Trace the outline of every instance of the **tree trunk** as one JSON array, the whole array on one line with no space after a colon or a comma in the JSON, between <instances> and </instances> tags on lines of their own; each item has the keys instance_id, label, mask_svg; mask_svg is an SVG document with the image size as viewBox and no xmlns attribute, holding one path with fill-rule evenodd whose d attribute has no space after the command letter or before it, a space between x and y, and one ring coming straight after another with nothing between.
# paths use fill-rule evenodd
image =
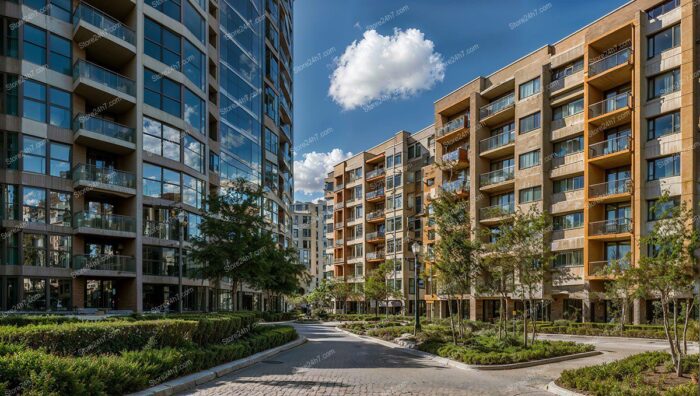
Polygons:
<instances>
[{"instance_id":1,"label":"tree trunk","mask_svg":"<svg viewBox=\"0 0 700 396\"><path fill-rule=\"evenodd\" d=\"M456 335L454 321L454 316L452 313L451 301L448 296L447 300L448 308L448 313L450 317L451 332L452 332L453 343L456 344Z\"/></svg>"},{"instance_id":2,"label":"tree trunk","mask_svg":"<svg viewBox=\"0 0 700 396\"><path fill-rule=\"evenodd\" d=\"M457 299L458 303L457 311L458 319L458 327L460 339L464 339L464 329L462 317L462 299L460 295Z\"/></svg>"},{"instance_id":3,"label":"tree trunk","mask_svg":"<svg viewBox=\"0 0 700 396\"><path fill-rule=\"evenodd\" d=\"M689 325L690 316L692 312L694 305L694 298L692 299L686 299L686 309L684 321L683 334L683 355L687 355L688 346L687 345L687 333Z\"/></svg>"},{"instance_id":4,"label":"tree trunk","mask_svg":"<svg viewBox=\"0 0 700 396\"><path fill-rule=\"evenodd\" d=\"M678 326L678 308L679 302L676 298L672 301L674 302L673 315L673 331L674 339L676 346L676 351L677 351L679 355L679 359L680 361L680 356L682 356L679 337Z\"/></svg>"},{"instance_id":5,"label":"tree trunk","mask_svg":"<svg viewBox=\"0 0 700 396\"><path fill-rule=\"evenodd\" d=\"M665 334L670 347L671 355L673 364L676 369L676 375L680 377L680 360L678 357L677 351L675 349L675 345L672 338L669 327L670 327L669 320L669 309L668 305L669 303L666 298L662 297L661 301L662 307L662 312L664 328Z\"/></svg>"},{"instance_id":6,"label":"tree trunk","mask_svg":"<svg viewBox=\"0 0 700 396\"><path fill-rule=\"evenodd\" d=\"M527 303L523 296L522 300L523 304L523 338L524 346L527 347L528 345L528 331L527 324L528 326L527 317L527 307L526 305Z\"/></svg>"}]
</instances>

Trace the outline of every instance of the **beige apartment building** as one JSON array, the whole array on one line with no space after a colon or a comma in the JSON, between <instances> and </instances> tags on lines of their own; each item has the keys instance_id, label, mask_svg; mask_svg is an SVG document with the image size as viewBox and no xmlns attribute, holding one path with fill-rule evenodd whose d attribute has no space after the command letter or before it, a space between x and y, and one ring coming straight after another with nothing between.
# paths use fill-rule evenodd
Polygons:
<instances>
[{"instance_id":1,"label":"beige apartment building","mask_svg":"<svg viewBox=\"0 0 700 396\"><path fill-rule=\"evenodd\" d=\"M421 215L423 210L422 168L432 162L434 157L434 128L430 126L416 133L400 131L391 138L336 165L326 178L325 198L333 203L332 214L326 221L328 241L326 271L332 271L334 277L353 284L356 291L361 292L364 279L383 262L391 261L396 265L388 280L401 292L392 298L387 309L391 312L413 312L415 291L414 258L411 248L411 244L422 239ZM375 303L359 297L351 301L346 308L339 302L337 307L348 312L362 312ZM380 311L387 308L385 302L379 302ZM419 287L420 297L424 291Z\"/></svg>"},{"instance_id":2,"label":"beige apartment building","mask_svg":"<svg viewBox=\"0 0 700 396\"><path fill-rule=\"evenodd\" d=\"M318 286L323 278L325 255L327 244L325 226L327 212L332 214L332 207L328 207L323 199L319 203L309 202L297 202L293 205L292 214L293 220L292 239L295 247L298 249L300 262L306 266L309 277L309 282L303 287L305 294Z\"/></svg>"}]
</instances>

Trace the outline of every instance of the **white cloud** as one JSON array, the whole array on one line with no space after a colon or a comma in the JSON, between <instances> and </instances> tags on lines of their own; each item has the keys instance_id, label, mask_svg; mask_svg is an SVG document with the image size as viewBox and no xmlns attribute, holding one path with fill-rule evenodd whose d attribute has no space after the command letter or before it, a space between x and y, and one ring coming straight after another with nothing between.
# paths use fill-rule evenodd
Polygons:
<instances>
[{"instance_id":1,"label":"white cloud","mask_svg":"<svg viewBox=\"0 0 700 396\"><path fill-rule=\"evenodd\" d=\"M333 166L353 155L351 152L344 153L341 149L336 148L331 151L326 153L311 152L303 154L303 159L299 161L294 161L294 180L295 190L308 195L322 192L326 175L333 170Z\"/></svg>"},{"instance_id":2,"label":"white cloud","mask_svg":"<svg viewBox=\"0 0 700 396\"><path fill-rule=\"evenodd\" d=\"M444 80L445 66L441 55L434 51L434 43L426 38L419 29L408 29L404 31L396 29L393 35L384 36L373 30L365 31L362 39L351 44L336 62L336 68L332 74L329 94L333 100L346 110L351 110L379 99L383 100L413 96L420 91L432 88L436 82Z\"/></svg>"}]
</instances>

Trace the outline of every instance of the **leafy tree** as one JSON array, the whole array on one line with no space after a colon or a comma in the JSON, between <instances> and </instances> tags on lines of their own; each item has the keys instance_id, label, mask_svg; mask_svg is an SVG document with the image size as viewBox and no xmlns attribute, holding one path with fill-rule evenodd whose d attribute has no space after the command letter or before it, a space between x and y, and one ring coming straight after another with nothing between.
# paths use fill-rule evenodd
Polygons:
<instances>
[{"instance_id":1,"label":"leafy tree","mask_svg":"<svg viewBox=\"0 0 700 396\"><path fill-rule=\"evenodd\" d=\"M663 324L677 376L683 376L681 359L687 352L686 333L694 300L687 297L692 293L696 262L695 251L698 247L700 238L692 207L683 201L678 205L669 205L670 201L667 191L651 209L657 213L659 219L654 224L653 229L639 240L640 250L647 250L648 254L640 256L637 266L623 272L617 281L632 282L636 285L636 295L643 298L656 295L660 301ZM684 314L683 330L679 332L679 308L682 304L686 306L682 310ZM680 341L683 337L683 349Z\"/></svg>"},{"instance_id":2,"label":"leafy tree","mask_svg":"<svg viewBox=\"0 0 700 396\"><path fill-rule=\"evenodd\" d=\"M397 294L398 292L393 283L387 281L387 277L394 272L394 264L391 259L380 264L376 269L370 271L368 276L365 281L364 288L364 292L365 300L368 301L374 300L376 302L375 307L375 315L379 316L379 301L386 301L386 315L388 318L388 313L389 299Z\"/></svg>"},{"instance_id":3,"label":"leafy tree","mask_svg":"<svg viewBox=\"0 0 700 396\"><path fill-rule=\"evenodd\" d=\"M343 279L334 278L330 283L330 287L329 287L331 298L336 302L342 302L343 308L346 311L347 302L351 297L354 293L354 289L352 285Z\"/></svg>"},{"instance_id":4,"label":"leafy tree","mask_svg":"<svg viewBox=\"0 0 700 396\"><path fill-rule=\"evenodd\" d=\"M320 282L320 284L307 295L307 300L313 307L322 310L329 309L332 303L331 287L331 283L325 279Z\"/></svg>"}]
</instances>

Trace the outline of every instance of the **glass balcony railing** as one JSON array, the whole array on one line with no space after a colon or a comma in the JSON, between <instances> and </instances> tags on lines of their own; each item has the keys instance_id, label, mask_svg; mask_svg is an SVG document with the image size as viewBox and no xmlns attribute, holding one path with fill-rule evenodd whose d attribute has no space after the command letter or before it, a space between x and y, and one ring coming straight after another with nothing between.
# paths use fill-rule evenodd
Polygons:
<instances>
[{"instance_id":1,"label":"glass balcony railing","mask_svg":"<svg viewBox=\"0 0 700 396\"><path fill-rule=\"evenodd\" d=\"M589 148L590 158L594 158L623 151L630 149L630 136L620 136L622 137L613 138L605 140L605 141L593 144Z\"/></svg>"},{"instance_id":2,"label":"glass balcony railing","mask_svg":"<svg viewBox=\"0 0 700 396\"><path fill-rule=\"evenodd\" d=\"M74 215L74 228L90 228L121 232L135 232L135 219L129 216L115 215L108 215L90 212L79 212Z\"/></svg>"},{"instance_id":3,"label":"glass balcony railing","mask_svg":"<svg viewBox=\"0 0 700 396\"><path fill-rule=\"evenodd\" d=\"M515 134L514 130L509 132L501 133L482 140L480 142L480 152L482 153L488 151L514 143L515 139Z\"/></svg>"},{"instance_id":4,"label":"glass balcony railing","mask_svg":"<svg viewBox=\"0 0 700 396\"><path fill-rule=\"evenodd\" d=\"M130 44L135 45L135 32L115 19L100 11L84 3L79 3L73 14L73 21L74 27L82 20L102 30L101 31L109 34L127 42Z\"/></svg>"},{"instance_id":5,"label":"glass balcony railing","mask_svg":"<svg viewBox=\"0 0 700 396\"><path fill-rule=\"evenodd\" d=\"M174 260L153 260L143 259L143 272L145 275L160 276L179 276L179 267L178 258L174 256Z\"/></svg>"},{"instance_id":6,"label":"glass balcony railing","mask_svg":"<svg viewBox=\"0 0 700 396\"><path fill-rule=\"evenodd\" d=\"M452 181L446 182L442 184L442 189L445 191L455 193L469 191L469 180L456 180Z\"/></svg>"},{"instance_id":7,"label":"glass balcony railing","mask_svg":"<svg viewBox=\"0 0 700 396\"><path fill-rule=\"evenodd\" d=\"M339 183L341 184L337 184L334 188L334 192L335 190L336 192L344 189L344 185L343 183Z\"/></svg>"},{"instance_id":8,"label":"glass balcony railing","mask_svg":"<svg viewBox=\"0 0 700 396\"><path fill-rule=\"evenodd\" d=\"M335 229L342 229L344 227L344 223L340 222L336 223L335 224Z\"/></svg>"},{"instance_id":9,"label":"glass balcony railing","mask_svg":"<svg viewBox=\"0 0 700 396\"><path fill-rule=\"evenodd\" d=\"M616 234L627 233L631 232L632 228L632 222L630 218L621 218L615 219L594 222L589 223L589 235L601 235Z\"/></svg>"},{"instance_id":10,"label":"glass balcony railing","mask_svg":"<svg viewBox=\"0 0 700 396\"><path fill-rule=\"evenodd\" d=\"M442 155L442 161L445 163L458 163L463 161L466 162L468 157L469 146L465 147L461 147L455 150L449 152Z\"/></svg>"},{"instance_id":11,"label":"glass balcony railing","mask_svg":"<svg viewBox=\"0 0 700 396\"><path fill-rule=\"evenodd\" d=\"M72 171L72 176L74 181L85 181L93 183L98 183L133 189L136 188L136 181L135 174L132 173L109 168L102 168L87 164L77 164Z\"/></svg>"},{"instance_id":12,"label":"glass balcony railing","mask_svg":"<svg viewBox=\"0 0 700 396\"><path fill-rule=\"evenodd\" d=\"M591 185L589 188L589 196L592 198L597 198L612 195L627 193L631 192L632 188L632 180L628 178L628 179L617 180L598 184Z\"/></svg>"},{"instance_id":13,"label":"glass balcony railing","mask_svg":"<svg viewBox=\"0 0 700 396\"><path fill-rule=\"evenodd\" d=\"M480 110L480 118L483 119L507 109L514 106L514 92L513 92L496 100L484 106Z\"/></svg>"},{"instance_id":14,"label":"glass balcony railing","mask_svg":"<svg viewBox=\"0 0 700 396\"><path fill-rule=\"evenodd\" d=\"M380 219L385 217L384 208L377 210L371 212L367 214L366 218L369 222L370 221L377 219Z\"/></svg>"},{"instance_id":15,"label":"glass balcony railing","mask_svg":"<svg viewBox=\"0 0 700 396\"><path fill-rule=\"evenodd\" d=\"M112 122L108 120L83 114L77 114L73 120L73 132L76 133L80 130L84 130L102 135L111 138L122 140L131 143L135 143L135 129Z\"/></svg>"},{"instance_id":16,"label":"glass balcony railing","mask_svg":"<svg viewBox=\"0 0 700 396\"><path fill-rule=\"evenodd\" d=\"M514 165L509 167L487 173L480 175L480 184L482 187L494 184L496 184L512 180L514 179Z\"/></svg>"},{"instance_id":17,"label":"glass balcony railing","mask_svg":"<svg viewBox=\"0 0 700 396\"><path fill-rule=\"evenodd\" d=\"M375 252L368 252L366 258L369 260L377 260L384 259L385 257L385 252L383 251L377 251Z\"/></svg>"},{"instance_id":18,"label":"glass balcony railing","mask_svg":"<svg viewBox=\"0 0 700 396\"><path fill-rule=\"evenodd\" d=\"M179 229L178 225L176 221L162 221L144 220L143 225L143 235L147 237L168 240L172 240L176 241L179 240Z\"/></svg>"},{"instance_id":19,"label":"glass balcony railing","mask_svg":"<svg viewBox=\"0 0 700 396\"><path fill-rule=\"evenodd\" d=\"M589 263L589 275L597 276L603 275L607 272L630 269L630 264L628 259L624 258L622 259L612 259L600 261L593 261Z\"/></svg>"},{"instance_id":20,"label":"glass balcony railing","mask_svg":"<svg viewBox=\"0 0 700 396\"><path fill-rule=\"evenodd\" d=\"M135 262L134 257L117 255L75 255L73 258L73 269L77 271L96 270L112 271L135 272Z\"/></svg>"},{"instance_id":21,"label":"glass balcony railing","mask_svg":"<svg viewBox=\"0 0 700 396\"><path fill-rule=\"evenodd\" d=\"M385 174L385 170L384 168L380 168L367 172L366 175L366 179L370 179L381 176Z\"/></svg>"},{"instance_id":22,"label":"glass balcony railing","mask_svg":"<svg viewBox=\"0 0 700 396\"><path fill-rule=\"evenodd\" d=\"M342 239L336 239L335 241L335 245L336 247L340 247L344 245L344 240Z\"/></svg>"},{"instance_id":23,"label":"glass balcony railing","mask_svg":"<svg viewBox=\"0 0 700 396\"><path fill-rule=\"evenodd\" d=\"M514 213L515 209L515 204L511 202L512 203L501 204L485 207L480 209L480 216L482 220L490 219L495 218L506 216Z\"/></svg>"},{"instance_id":24,"label":"glass balcony railing","mask_svg":"<svg viewBox=\"0 0 700 396\"><path fill-rule=\"evenodd\" d=\"M597 117L631 106L631 94L628 92L624 92L615 96L593 104L589 106L589 118L593 118Z\"/></svg>"},{"instance_id":25,"label":"glass balcony railing","mask_svg":"<svg viewBox=\"0 0 700 396\"><path fill-rule=\"evenodd\" d=\"M367 234L365 239L369 241L371 240L375 240L382 239L385 237L385 233L383 232L373 232Z\"/></svg>"},{"instance_id":26,"label":"glass balcony railing","mask_svg":"<svg viewBox=\"0 0 700 396\"><path fill-rule=\"evenodd\" d=\"M448 122L443 126L437 130L437 138L448 134L454 131L461 129L465 127L469 128L469 119L468 115L463 115L459 117Z\"/></svg>"},{"instance_id":27,"label":"glass balcony railing","mask_svg":"<svg viewBox=\"0 0 700 396\"><path fill-rule=\"evenodd\" d=\"M383 197L385 194L385 192L383 188L381 189L375 190L367 193L366 195L366 199L368 200L376 198Z\"/></svg>"},{"instance_id":28,"label":"glass balcony railing","mask_svg":"<svg viewBox=\"0 0 700 396\"><path fill-rule=\"evenodd\" d=\"M628 63L632 57L632 48L626 48L597 60L593 62L589 63L589 76L593 76L613 68L622 64Z\"/></svg>"},{"instance_id":29,"label":"glass balcony railing","mask_svg":"<svg viewBox=\"0 0 700 396\"><path fill-rule=\"evenodd\" d=\"M135 82L128 78L120 75L107 69L83 59L79 59L73 66L73 79L74 81L80 78L84 78L106 86L123 93L131 96L135 96Z\"/></svg>"}]
</instances>

